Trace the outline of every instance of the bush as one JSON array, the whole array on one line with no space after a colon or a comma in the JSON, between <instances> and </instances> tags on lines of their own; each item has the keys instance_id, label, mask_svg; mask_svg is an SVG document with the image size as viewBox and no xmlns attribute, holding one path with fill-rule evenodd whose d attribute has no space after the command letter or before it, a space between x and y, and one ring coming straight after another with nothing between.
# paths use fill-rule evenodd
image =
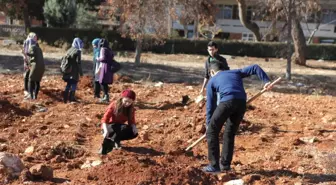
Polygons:
<instances>
[{"instance_id":1,"label":"bush","mask_svg":"<svg viewBox=\"0 0 336 185\"><path fill-rule=\"evenodd\" d=\"M34 27L30 29L37 34L41 40L51 45L58 46L56 43L62 42L63 45L65 42L72 43L73 38L77 37L81 38L84 42L86 49L91 48L91 42L94 38L103 37L108 39L113 50L120 51L135 51L135 42L128 38L123 38L120 34L115 31L88 29L74 29L48 28ZM264 57L286 58L287 48L287 43L276 43L258 42L260 43L233 41L215 40L218 44L220 53L223 54L237 56ZM208 40L190 40L181 38L179 39L173 39L167 40L162 44L157 45L157 42L150 39L146 39L144 51L150 51L155 53L176 54L182 53L183 54L191 54L208 55L207 50L207 46ZM313 59L336 60L336 46L334 45L312 44L314 45L308 45L307 50L307 59Z\"/></svg>"}]
</instances>

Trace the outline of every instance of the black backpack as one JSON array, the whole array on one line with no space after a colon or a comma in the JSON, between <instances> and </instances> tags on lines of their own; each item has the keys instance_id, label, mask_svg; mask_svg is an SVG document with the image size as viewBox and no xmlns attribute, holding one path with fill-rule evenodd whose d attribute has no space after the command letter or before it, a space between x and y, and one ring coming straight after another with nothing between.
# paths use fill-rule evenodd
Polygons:
<instances>
[{"instance_id":1,"label":"black backpack","mask_svg":"<svg viewBox=\"0 0 336 185\"><path fill-rule=\"evenodd\" d=\"M67 56L63 56L61 60L61 64L60 69L63 74L68 74L72 72L72 66L71 61L70 59L74 58L74 57L78 50L76 49L75 49L70 52L65 55Z\"/></svg>"}]
</instances>

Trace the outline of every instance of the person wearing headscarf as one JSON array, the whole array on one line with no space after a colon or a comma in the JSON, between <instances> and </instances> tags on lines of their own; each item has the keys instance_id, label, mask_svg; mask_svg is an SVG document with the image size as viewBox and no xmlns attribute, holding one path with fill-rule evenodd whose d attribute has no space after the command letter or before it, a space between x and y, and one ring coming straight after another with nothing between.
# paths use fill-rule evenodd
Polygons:
<instances>
[{"instance_id":1,"label":"person wearing headscarf","mask_svg":"<svg viewBox=\"0 0 336 185\"><path fill-rule=\"evenodd\" d=\"M23 44L22 54L24 62L24 75L23 73L24 79L24 97L30 96L28 87L29 85L29 75L30 71L28 63L28 58L27 54L29 49L29 45L28 41L31 39L35 40L37 42L37 36L34 32L30 32L27 37ZM39 43L35 43L37 44Z\"/></svg>"},{"instance_id":2,"label":"person wearing headscarf","mask_svg":"<svg viewBox=\"0 0 336 185\"><path fill-rule=\"evenodd\" d=\"M105 155L110 152L114 149L121 149L121 141L126 140L130 140L136 138L138 135L135 118L135 112L134 103L136 98L136 94L133 90L127 89L120 94L119 99L113 102L108 106L104 115L101 121L101 125L103 136L103 141L102 146L99 151L100 154ZM124 123L127 122L127 124Z\"/></svg>"},{"instance_id":3,"label":"person wearing headscarf","mask_svg":"<svg viewBox=\"0 0 336 185\"><path fill-rule=\"evenodd\" d=\"M30 71L29 74L29 81L28 85L29 95L31 96L26 96L25 99L37 99L40 87L40 82L43 76L45 69L44 59L42 50L41 49L37 43L35 37L31 39L27 40L26 45L27 43L28 49L26 53L28 61L28 67Z\"/></svg>"},{"instance_id":4,"label":"person wearing headscarf","mask_svg":"<svg viewBox=\"0 0 336 185\"><path fill-rule=\"evenodd\" d=\"M68 57L68 61L71 67L71 71L68 73L64 73L63 76L63 80L67 83L65 89L63 96L63 100L65 104L68 100L71 102L76 102L75 96L75 92L77 88L77 85L79 80L79 76L83 76L83 73L81 63L81 51L83 47L83 43L81 39L76 37L73 41L72 46L67 52L66 56Z\"/></svg>"},{"instance_id":5,"label":"person wearing headscarf","mask_svg":"<svg viewBox=\"0 0 336 185\"><path fill-rule=\"evenodd\" d=\"M101 39L99 44L100 48L100 53L98 58L97 59L98 62L100 62L99 69L97 73L99 74L99 82L102 88L104 93L104 97L101 100L102 103L108 103L109 101L109 89L108 85L113 83L113 73L111 69L112 63L114 61L112 61L114 57L112 49L109 47L109 43L108 40L104 39Z\"/></svg>"},{"instance_id":6,"label":"person wearing headscarf","mask_svg":"<svg viewBox=\"0 0 336 185\"><path fill-rule=\"evenodd\" d=\"M100 98L100 94L101 88L99 81L99 76L98 69L99 71L100 62L96 59L99 57L100 51L99 45L100 39L101 38L97 38L92 41L93 51L93 78L94 94L94 98Z\"/></svg>"}]
</instances>

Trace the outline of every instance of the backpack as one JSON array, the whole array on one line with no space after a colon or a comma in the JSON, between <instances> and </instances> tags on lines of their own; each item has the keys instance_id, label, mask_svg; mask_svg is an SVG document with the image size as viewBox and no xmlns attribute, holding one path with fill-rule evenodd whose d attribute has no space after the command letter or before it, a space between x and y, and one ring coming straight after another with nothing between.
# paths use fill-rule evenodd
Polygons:
<instances>
[{"instance_id":1,"label":"backpack","mask_svg":"<svg viewBox=\"0 0 336 185\"><path fill-rule=\"evenodd\" d=\"M75 57L73 56L77 53L77 49L75 49L65 55L67 56L63 56L61 60L61 64L60 69L63 74L68 74L72 72L72 66L70 58L71 59Z\"/></svg>"},{"instance_id":2,"label":"backpack","mask_svg":"<svg viewBox=\"0 0 336 185\"><path fill-rule=\"evenodd\" d=\"M112 59L111 68L112 73L116 73L117 72L122 68L121 64L114 59Z\"/></svg>"}]
</instances>

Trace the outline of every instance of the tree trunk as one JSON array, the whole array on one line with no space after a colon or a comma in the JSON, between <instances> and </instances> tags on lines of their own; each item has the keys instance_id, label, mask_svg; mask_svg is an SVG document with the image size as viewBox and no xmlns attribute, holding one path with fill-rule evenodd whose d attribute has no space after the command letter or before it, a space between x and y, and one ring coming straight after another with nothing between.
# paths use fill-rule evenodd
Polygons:
<instances>
[{"instance_id":1,"label":"tree trunk","mask_svg":"<svg viewBox=\"0 0 336 185\"><path fill-rule=\"evenodd\" d=\"M28 33L31 26L28 12L28 6L26 3L23 7L23 16L25 28L26 33Z\"/></svg>"},{"instance_id":2,"label":"tree trunk","mask_svg":"<svg viewBox=\"0 0 336 185\"><path fill-rule=\"evenodd\" d=\"M194 24L194 31L193 29L194 35L194 39L198 39L199 38L198 25L199 23L198 22L199 20L197 19L199 18L195 19Z\"/></svg>"},{"instance_id":3,"label":"tree trunk","mask_svg":"<svg viewBox=\"0 0 336 185\"><path fill-rule=\"evenodd\" d=\"M291 61L292 51L291 40L292 22L292 0L290 0L289 3L288 9L287 26L288 30L287 31L287 59L286 74L286 78L287 80L291 80Z\"/></svg>"},{"instance_id":4,"label":"tree trunk","mask_svg":"<svg viewBox=\"0 0 336 185\"><path fill-rule=\"evenodd\" d=\"M247 7L245 1L246 0L236 0L238 4L239 12L239 17L240 21L244 27L245 27L251 31L254 35L254 36L257 41L261 41L261 35L259 30L259 26L256 23L248 21L247 18L246 11L247 13Z\"/></svg>"},{"instance_id":5,"label":"tree trunk","mask_svg":"<svg viewBox=\"0 0 336 185\"><path fill-rule=\"evenodd\" d=\"M184 38L188 38L188 25L186 24L183 25L184 31Z\"/></svg>"},{"instance_id":6,"label":"tree trunk","mask_svg":"<svg viewBox=\"0 0 336 185\"><path fill-rule=\"evenodd\" d=\"M293 26L292 32L292 36L294 44L294 49L295 49L292 59L295 64L302 65L306 65L306 42L302 28L300 22L301 21L296 18L296 14L294 12L295 17L292 18L292 28Z\"/></svg>"},{"instance_id":7,"label":"tree trunk","mask_svg":"<svg viewBox=\"0 0 336 185\"><path fill-rule=\"evenodd\" d=\"M167 16L168 16L167 20L168 18L167 22L168 20L167 27L167 33L168 37L171 37L172 33L172 18L170 14L170 11L172 4L171 0L167 0L168 5L167 8Z\"/></svg>"},{"instance_id":8,"label":"tree trunk","mask_svg":"<svg viewBox=\"0 0 336 185\"><path fill-rule=\"evenodd\" d=\"M135 64L140 64L141 58L142 48L142 44L143 40L141 39L137 39L136 44L135 59Z\"/></svg>"}]
</instances>

